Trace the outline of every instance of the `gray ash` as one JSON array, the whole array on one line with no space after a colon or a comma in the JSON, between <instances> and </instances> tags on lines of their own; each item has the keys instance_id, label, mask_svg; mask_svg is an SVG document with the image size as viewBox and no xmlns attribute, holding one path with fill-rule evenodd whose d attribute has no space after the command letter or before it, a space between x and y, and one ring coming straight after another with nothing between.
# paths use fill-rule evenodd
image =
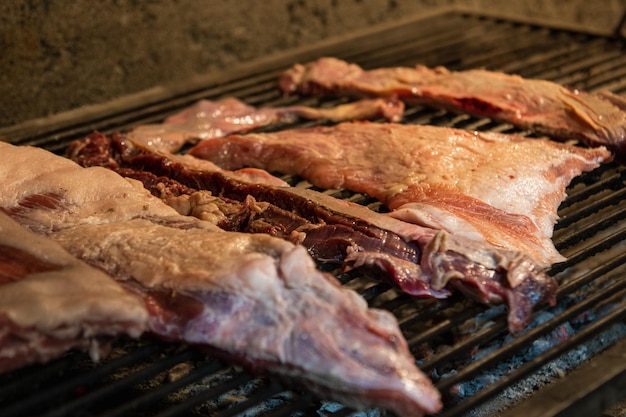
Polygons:
<instances>
[{"instance_id":1,"label":"gray ash","mask_svg":"<svg viewBox=\"0 0 626 417\"><path fill-rule=\"evenodd\" d=\"M568 373L608 347L618 340L626 336L626 323L618 323L600 334L590 342L580 345L544 366L528 377L516 383L507 386L502 393L490 401L467 413L467 417L495 416L514 405L540 388L560 378L566 378ZM466 383L461 384L458 388L458 392L464 396L468 397L485 388L485 386L497 381L508 374L511 368L516 368L523 364L526 356L533 357L537 354L541 354L551 342L543 338L538 340L520 356L516 356L508 361L499 364L497 368ZM562 331L556 328L556 334Z\"/></svg>"}]
</instances>

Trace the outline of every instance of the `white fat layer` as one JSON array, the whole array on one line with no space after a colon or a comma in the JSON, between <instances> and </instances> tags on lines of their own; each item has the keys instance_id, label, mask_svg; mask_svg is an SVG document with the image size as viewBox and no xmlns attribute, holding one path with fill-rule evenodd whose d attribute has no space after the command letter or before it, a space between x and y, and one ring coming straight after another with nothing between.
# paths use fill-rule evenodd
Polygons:
<instances>
[{"instance_id":1,"label":"white fat layer","mask_svg":"<svg viewBox=\"0 0 626 417\"><path fill-rule=\"evenodd\" d=\"M404 205L388 214L389 217L436 230L443 230L465 238L476 240L478 242L484 241L483 236L472 224L459 217L454 215L442 207L418 203L410 203Z\"/></svg>"},{"instance_id":2,"label":"white fat layer","mask_svg":"<svg viewBox=\"0 0 626 417\"><path fill-rule=\"evenodd\" d=\"M143 219L133 219L126 222L100 225L81 225L51 234L54 239L76 256L115 274L120 278L133 279L148 288L193 292L209 288L213 290L222 288L244 293L269 289L264 287L267 277L275 273L277 260L281 253L294 247L291 243L262 234L249 234L208 230L195 228L179 229L153 223ZM232 279L233 270L237 273L238 279Z\"/></svg>"},{"instance_id":3,"label":"white fat layer","mask_svg":"<svg viewBox=\"0 0 626 417\"><path fill-rule=\"evenodd\" d=\"M18 280L3 284L0 289L0 312L7 315L14 324L27 328L35 328L41 331L53 333L55 337L72 338L81 333L85 336L94 336L84 331L99 331L99 326L85 327L86 323L100 323L113 326L123 324L132 336L137 336L143 331L148 316L142 300L128 293L108 275L78 260L52 240L27 231L5 215L0 212L0 244L15 248L47 263L55 266L55 270L30 274Z\"/></svg>"},{"instance_id":4,"label":"white fat layer","mask_svg":"<svg viewBox=\"0 0 626 417\"><path fill-rule=\"evenodd\" d=\"M150 194L138 181L123 178L114 172L100 167L83 168L72 161L58 156L39 148L16 146L0 142L0 182L4 191L0 194L0 206L8 209L19 208L32 196L51 196L58 199L59 208L40 207L28 208L28 217L31 223L37 225L37 230L44 233L81 224L103 224L117 222L139 217L148 218L170 219L180 222L192 222L192 220L179 216L177 211ZM193 221L194 227L219 229L207 222L200 223Z\"/></svg>"}]
</instances>

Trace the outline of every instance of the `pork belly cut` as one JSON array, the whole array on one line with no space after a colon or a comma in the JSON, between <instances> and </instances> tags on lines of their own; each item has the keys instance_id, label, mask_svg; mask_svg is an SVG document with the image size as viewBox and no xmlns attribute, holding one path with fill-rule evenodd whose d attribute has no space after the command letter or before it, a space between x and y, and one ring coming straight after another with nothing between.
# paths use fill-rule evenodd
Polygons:
<instances>
[{"instance_id":1,"label":"pork belly cut","mask_svg":"<svg viewBox=\"0 0 626 417\"><path fill-rule=\"evenodd\" d=\"M461 71L450 71L441 67L431 69L424 66L383 68L364 70L359 66L334 58L326 57L304 65L298 64L283 73L278 82L283 91L315 95L373 97L398 97L407 103L428 105L479 116L485 116L545 135L564 140L576 139L590 146L604 145L622 159L626 156L626 101L621 97L606 91L594 93L568 88L553 82L535 79L526 79L519 76L480 69Z\"/></svg>"},{"instance_id":2,"label":"pork belly cut","mask_svg":"<svg viewBox=\"0 0 626 417\"><path fill-rule=\"evenodd\" d=\"M217 353L247 366L256 372L273 374L295 381L328 399L333 399L358 408L373 407L387 408L401 415L418 416L437 412L441 407L439 395L427 377L419 371L393 316L387 312L368 308L364 300L352 291L341 287L332 276L317 270L314 262L303 247L268 235L226 232L207 222L181 215L145 190L137 181L124 179L113 171L99 167L83 168L71 161L39 149L0 144L0 181L3 191L0 195L0 207L20 222L50 237L75 256L109 273L127 288L143 297L149 310L148 330L168 340L185 342L212 348ZM46 167L44 176L35 167ZM31 169L21 168L27 160Z\"/></svg>"},{"instance_id":3,"label":"pork belly cut","mask_svg":"<svg viewBox=\"0 0 626 417\"><path fill-rule=\"evenodd\" d=\"M500 250L473 240L452 235L447 232L405 222L312 190L288 187L270 187L264 184L245 183L229 176L229 171L200 169L201 164L189 163L194 157L179 158L137 148L122 135L116 134L111 137L96 133L73 143L68 150L72 158L88 166L105 161L120 174L141 180L145 187L184 214L207 218L227 230L268 233L305 246L316 260L325 262L336 261L351 267L366 266L383 271L383 277L392 281L408 294L441 298L449 296L449 289L457 288L483 303L490 304L505 302L509 308L509 329L514 333L524 328L531 319L533 310L538 304L554 302L556 283L525 255L511 251Z\"/></svg>"},{"instance_id":4,"label":"pork belly cut","mask_svg":"<svg viewBox=\"0 0 626 417\"><path fill-rule=\"evenodd\" d=\"M328 108L318 108L298 106L255 108L235 98L226 98L216 101L202 100L176 114L165 119L164 123L138 126L127 133L135 142L155 150L174 152L180 149L187 143L217 137L225 136L229 134L246 132L256 128L293 121L298 118L317 120L341 121L374 119L380 117L390 121L400 121L405 104L393 98L385 98L365 99Z\"/></svg>"},{"instance_id":5,"label":"pork belly cut","mask_svg":"<svg viewBox=\"0 0 626 417\"><path fill-rule=\"evenodd\" d=\"M147 309L142 299L130 293L105 273L77 259L52 240L28 231L0 211L0 372L16 369L32 363L43 363L58 357L70 349L88 351L94 361L107 354L111 341L120 336L139 337L147 327Z\"/></svg>"}]
</instances>

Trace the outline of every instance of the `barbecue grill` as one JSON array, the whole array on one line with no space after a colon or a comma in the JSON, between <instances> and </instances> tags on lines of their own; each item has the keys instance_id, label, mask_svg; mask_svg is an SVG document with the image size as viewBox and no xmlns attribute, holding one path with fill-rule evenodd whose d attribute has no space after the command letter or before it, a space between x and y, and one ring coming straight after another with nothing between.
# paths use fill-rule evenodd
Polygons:
<instances>
[{"instance_id":1,"label":"barbecue grill","mask_svg":"<svg viewBox=\"0 0 626 417\"><path fill-rule=\"evenodd\" d=\"M554 238L557 249L569 259L548 271L559 281L558 306L539 310L531 327L515 338L506 331L506 313L502 307L488 308L458 296L442 301L414 299L358 270L335 274L343 284L358 290L371 306L389 310L396 315L421 369L431 376L446 400L442 416L481 415L530 416L600 415L626 396L626 167L614 162L576 179L568 189L568 197L560 208ZM368 69L385 66L442 65L454 70L480 67L544 79L585 90L607 89L619 94L626 93L626 42L618 36L603 36L457 12L447 12L423 18L407 20L267 58L218 74L212 74L181 84L151 90L104 105L90 107L0 130L0 139L16 144L40 146L61 154L70 142L96 130L108 133L141 124L156 122L202 98L215 99L231 95L255 106L283 106L287 105L334 106L345 100L283 96L275 85L278 74L296 62L306 62L322 56L336 56ZM356 412L336 403L325 402L300 387L291 387L271 378L255 376L238 367L214 358L197 348L170 344L146 337L138 341L117 341L108 357L94 365L85 353L70 353L46 365L37 365L0 375L0 408L3 416L234 416L351 415ZM509 125L425 107L409 107L402 122L457 127L473 130L528 134ZM330 194L380 210L380 206L366 196L341 190L326 190ZM310 187L298 177L283 177L294 186ZM278 128L311 126L321 122L294 122ZM385 412L373 410L368 415ZM335 266L319 265L330 270Z\"/></svg>"}]
</instances>

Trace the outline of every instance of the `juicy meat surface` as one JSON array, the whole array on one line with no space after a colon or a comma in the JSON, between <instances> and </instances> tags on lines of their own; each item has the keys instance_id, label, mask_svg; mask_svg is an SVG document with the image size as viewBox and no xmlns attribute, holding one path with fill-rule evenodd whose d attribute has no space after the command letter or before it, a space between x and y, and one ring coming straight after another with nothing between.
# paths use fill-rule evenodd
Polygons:
<instances>
[{"instance_id":1,"label":"juicy meat surface","mask_svg":"<svg viewBox=\"0 0 626 417\"><path fill-rule=\"evenodd\" d=\"M135 181L127 181L114 172L100 167L82 168L71 161L40 149L0 144L1 208L24 225L55 240L75 256L108 272L127 288L143 296L149 312L148 326L150 331L166 339L208 346L220 353L259 372L265 372L295 380L323 396L358 408L369 407L388 408L401 415L420 415L437 412L441 406L439 395L427 377L419 371L393 316L387 312L368 308L364 300L354 292L340 286L332 276L319 271L303 247L267 235L225 232L210 223L180 214L151 195Z\"/></svg>"},{"instance_id":2,"label":"juicy meat surface","mask_svg":"<svg viewBox=\"0 0 626 417\"><path fill-rule=\"evenodd\" d=\"M106 354L111 340L122 335L137 337L146 330L148 314L143 300L127 291L107 274L80 261L51 239L27 231L0 210L0 372L18 368L32 363L42 363L55 358L72 348L88 351L94 361Z\"/></svg>"},{"instance_id":3,"label":"juicy meat surface","mask_svg":"<svg viewBox=\"0 0 626 417\"><path fill-rule=\"evenodd\" d=\"M536 306L543 303L553 303L557 284L526 256L516 252L500 250L473 240L451 235L447 232L402 221L316 191L295 187L269 187L265 184L243 183L224 170L189 162L193 157L171 159L163 154L139 149L121 135L107 136L95 133L71 145L67 153L85 166L105 164L121 174L142 181L145 187L184 214L209 219L224 229L256 233L267 233L305 246L316 260L327 262L334 260L353 267L367 266L383 272L384 276L410 295L444 298L450 295L449 289L458 288L477 301L488 304L506 302L509 309L509 329L514 333L526 327Z\"/></svg>"},{"instance_id":4,"label":"juicy meat surface","mask_svg":"<svg viewBox=\"0 0 626 417\"><path fill-rule=\"evenodd\" d=\"M424 66L383 68L368 70L335 58L326 57L304 65L298 64L283 73L278 82L283 91L318 95L372 97L397 97L408 103L423 104L507 122L519 127L564 140L577 139L590 146L604 145L622 159L626 156L626 100L609 92L590 93L565 87L554 82L524 78L514 75L479 69L460 71L450 71L441 67L432 69Z\"/></svg>"},{"instance_id":5,"label":"juicy meat surface","mask_svg":"<svg viewBox=\"0 0 626 417\"><path fill-rule=\"evenodd\" d=\"M246 132L256 128L295 120L297 118L337 121L371 119L382 117L389 121L400 121L404 108L403 102L390 98L365 99L331 108L317 108L302 106L255 108L235 98L227 98L216 101L202 100L176 114L169 117L161 124L142 125L131 130L128 135L136 143L155 150L175 152L189 142L195 142L206 139L225 136L229 134Z\"/></svg>"},{"instance_id":6,"label":"juicy meat surface","mask_svg":"<svg viewBox=\"0 0 626 417\"><path fill-rule=\"evenodd\" d=\"M595 168L602 162L610 159L610 154L605 148L585 149L549 141L502 134L472 132L456 129L417 125L384 124L361 122L262 134L234 135L201 143L191 149L190 154L213 162L226 169L249 166L301 176L320 188L343 188L368 194L386 204L396 218L491 244L496 247L528 254L540 265L546 266L563 259L550 240L558 208L565 195L565 189L573 177Z\"/></svg>"}]
</instances>

